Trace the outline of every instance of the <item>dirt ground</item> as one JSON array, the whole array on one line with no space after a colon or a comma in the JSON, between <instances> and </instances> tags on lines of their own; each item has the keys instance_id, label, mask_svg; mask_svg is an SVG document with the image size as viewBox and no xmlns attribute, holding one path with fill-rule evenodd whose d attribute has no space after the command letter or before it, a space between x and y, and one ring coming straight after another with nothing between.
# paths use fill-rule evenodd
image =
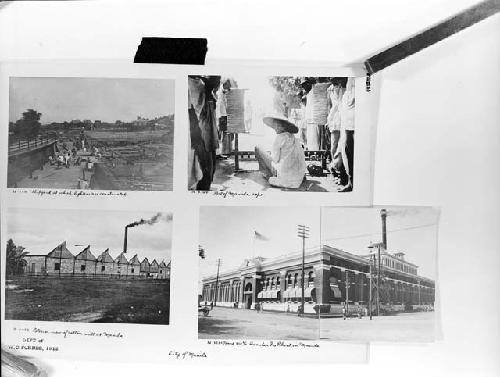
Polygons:
<instances>
[{"instance_id":1,"label":"dirt ground","mask_svg":"<svg viewBox=\"0 0 500 377\"><path fill-rule=\"evenodd\" d=\"M169 280L130 280L78 278L66 277L60 279L56 277L17 277L6 279L5 306L5 319L78 322L127 323L158 324L169 324Z\"/></svg>"},{"instance_id":2,"label":"dirt ground","mask_svg":"<svg viewBox=\"0 0 500 377\"><path fill-rule=\"evenodd\" d=\"M399 315L375 317L371 321L369 317L357 318L321 318L299 317L295 314L272 312L259 312L254 310L223 308L215 307L207 317L199 314L198 321L198 331L200 339L261 339L284 340L317 340L321 339L339 341L364 342L369 341L412 342L430 342L434 340L435 334L435 313L431 312L405 313Z\"/></svg>"},{"instance_id":3,"label":"dirt ground","mask_svg":"<svg viewBox=\"0 0 500 377\"><path fill-rule=\"evenodd\" d=\"M211 187L212 190L221 191L226 190L236 192L241 192L245 191L250 192L267 191L265 192L281 191L336 192L339 186L334 183L332 174L329 174L324 177L313 177L306 174L306 179L298 189L285 189L270 186L268 182L259 171L257 161L253 159L248 159L240 160L239 165L240 171L235 172L234 163L234 158L232 157L225 160L218 160L213 183Z\"/></svg>"}]
</instances>

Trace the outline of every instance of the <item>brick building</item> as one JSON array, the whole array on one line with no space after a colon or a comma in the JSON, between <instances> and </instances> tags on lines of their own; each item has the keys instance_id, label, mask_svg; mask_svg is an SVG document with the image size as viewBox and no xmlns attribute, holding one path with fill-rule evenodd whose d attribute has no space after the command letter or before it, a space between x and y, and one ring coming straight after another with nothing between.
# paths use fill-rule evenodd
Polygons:
<instances>
[{"instance_id":1,"label":"brick building","mask_svg":"<svg viewBox=\"0 0 500 377\"><path fill-rule=\"evenodd\" d=\"M403 253L391 253L385 250L381 251L380 281L377 285L377 255L368 255L362 256L349 253L336 248L324 245L324 246L306 250L304 269L304 295L305 299L304 312L314 314L320 305L322 311L337 312L347 302L351 309L368 308L370 288L370 262L372 266L372 304L378 295L380 305L396 310L402 310L410 304L415 309L419 308L432 309L434 303L435 289L434 281L417 274L417 266L405 260ZM302 291L301 273L302 263L302 252L270 259L260 257L245 261L239 268L203 279L201 301L213 302L220 306L254 309L257 303L262 304L265 310L286 311L297 312L301 303Z\"/></svg>"}]
</instances>

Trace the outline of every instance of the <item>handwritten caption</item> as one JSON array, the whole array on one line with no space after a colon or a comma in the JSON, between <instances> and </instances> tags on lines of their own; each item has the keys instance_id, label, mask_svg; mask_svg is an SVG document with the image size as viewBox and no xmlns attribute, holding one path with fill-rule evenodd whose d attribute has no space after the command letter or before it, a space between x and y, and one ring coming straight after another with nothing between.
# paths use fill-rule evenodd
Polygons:
<instances>
[{"instance_id":1,"label":"handwritten caption","mask_svg":"<svg viewBox=\"0 0 500 377\"><path fill-rule=\"evenodd\" d=\"M195 190L190 192L197 194L209 195L212 196L221 197L225 199L227 198L244 197L251 197L257 199L261 198L264 194L260 192L248 192L244 191L244 192L222 191L197 191Z\"/></svg>"},{"instance_id":2,"label":"handwritten caption","mask_svg":"<svg viewBox=\"0 0 500 377\"><path fill-rule=\"evenodd\" d=\"M13 189L11 193L18 194L33 194L39 196L60 196L83 197L111 196L120 197L127 197L127 191L87 191L81 190L59 189Z\"/></svg>"},{"instance_id":3,"label":"handwritten caption","mask_svg":"<svg viewBox=\"0 0 500 377\"><path fill-rule=\"evenodd\" d=\"M169 350L168 356L169 356L176 359L176 360L195 359L202 359L207 358L207 356L205 352L201 352L183 351L175 351L171 350L170 352Z\"/></svg>"},{"instance_id":4,"label":"handwritten caption","mask_svg":"<svg viewBox=\"0 0 500 377\"><path fill-rule=\"evenodd\" d=\"M82 337L109 338L117 339L124 338L123 334L119 332L113 333L107 332L71 330L66 329L64 330L48 330L38 327L29 328L27 327L13 327L12 330L23 334L19 344L11 344L7 345L8 349L17 351L21 350L42 352L46 351L57 352L61 350L60 345L48 344L46 338L43 336L52 336L61 337L65 339L78 336Z\"/></svg>"},{"instance_id":5,"label":"handwritten caption","mask_svg":"<svg viewBox=\"0 0 500 377\"><path fill-rule=\"evenodd\" d=\"M238 341L229 341L219 340L215 341L209 340L206 345L220 346L239 347L253 347L276 348L320 348L320 345L317 343L289 342L283 341L244 341L246 340Z\"/></svg>"}]
</instances>

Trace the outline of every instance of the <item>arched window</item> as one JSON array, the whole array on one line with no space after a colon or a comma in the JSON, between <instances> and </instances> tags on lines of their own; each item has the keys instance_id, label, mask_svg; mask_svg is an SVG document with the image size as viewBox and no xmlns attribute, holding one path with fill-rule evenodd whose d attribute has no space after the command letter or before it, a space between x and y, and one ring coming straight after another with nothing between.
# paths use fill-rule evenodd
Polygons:
<instances>
[{"instance_id":1,"label":"arched window","mask_svg":"<svg viewBox=\"0 0 500 377\"><path fill-rule=\"evenodd\" d=\"M278 289L280 286L280 277L278 276L276 280L276 283Z\"/></svg>"},{"instance_id":2,"label":"arched window","mask_svg":"<svg viewBox=\"0 0 500 377\"><path fill-rule=\"evenodd\" d=\"M314 272L312 271L311 270L308 274L308 286L313 286L314 284Z\"/></svg>"},{"instance_id":3,"label":"arched window","mask_svg":"<svg viewBox=\"0 0 500 377\"><path fill-rule=\"evenodd\" d=\"M290 272L287 277L287 288L293 287L292 286L292 276Z\"/></svg>"},{"instance_id":4,"label":"arched window","mask_svg":"<svg viewBox=\"0 0 500 377\"><path fill-rule=\"evenodd\" d=\"M298 286L298 273L295 273L294 276L294 284L297 288Z\"/></svg>"}]
</instances>

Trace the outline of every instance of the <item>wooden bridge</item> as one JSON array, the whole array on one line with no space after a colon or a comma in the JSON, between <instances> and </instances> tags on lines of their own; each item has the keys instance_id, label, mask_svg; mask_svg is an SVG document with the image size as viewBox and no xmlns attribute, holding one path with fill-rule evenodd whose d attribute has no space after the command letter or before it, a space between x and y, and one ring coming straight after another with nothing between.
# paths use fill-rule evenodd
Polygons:
<instances>
[{"instance_id":1,"label":"wooden bridge","mask_svg":"<svg viewBox=\"0 0 500 377\"><path fill-rule=\"evenodd\" d=\"M41 135L35 139L30 140L30 139L19 140L9 145L9 149L8 153L9 157L33 151L40 148L45 148L52 145L56 143L57 139L53 136L47 134L45 135Z\"/></svg>"}]
</instances>

